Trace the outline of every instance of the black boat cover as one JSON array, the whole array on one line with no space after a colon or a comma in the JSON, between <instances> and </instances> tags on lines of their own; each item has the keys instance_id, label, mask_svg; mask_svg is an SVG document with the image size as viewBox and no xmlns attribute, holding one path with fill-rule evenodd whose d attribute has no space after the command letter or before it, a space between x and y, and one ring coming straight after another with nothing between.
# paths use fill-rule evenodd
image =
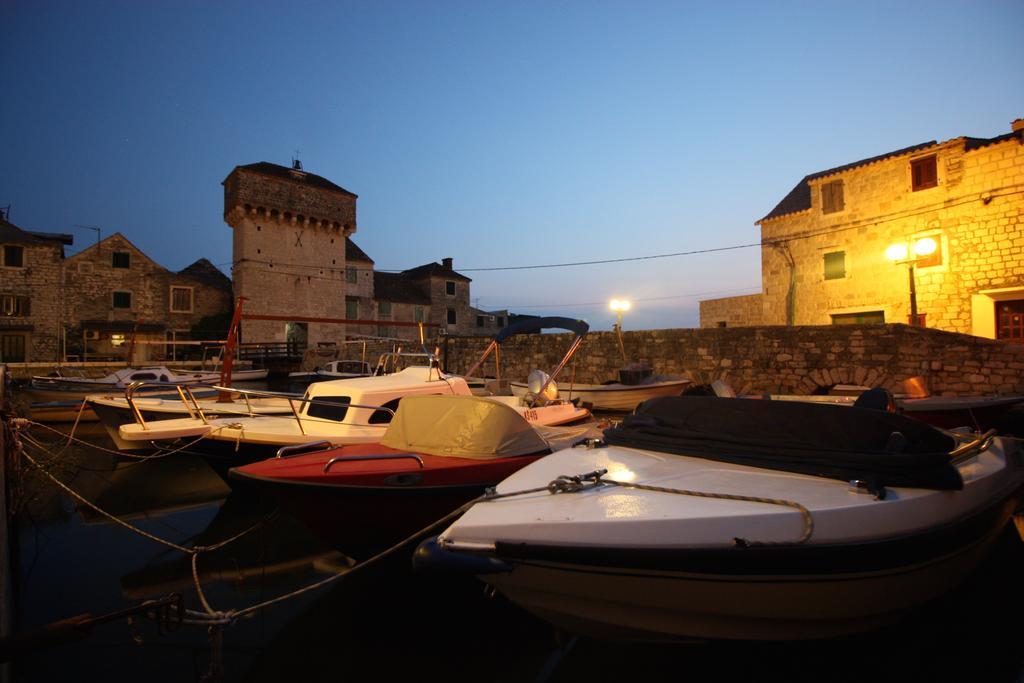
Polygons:
<instances>
[{"instance_id":1,"label":"black boat cover","mask_svg":"<svg viewBox=\"0 0 1024 683\"><path fill-rule=\"evenodd\" d=\"M531 318L506 326L493 338L499 344L509 337L517 334L539 332L544 329L563 329L571 331L582 337L589 331L589 324L582 320L560 317L542 317L538 318Z\"/></svg>"},{"instance_id":2,"label":"black boat cover","mask_svg":"<svg viewBox=\"0 0 1024 683\"><path fill-rule=\"evenodd\" d=\"M843 480L862 480L877 491L888 485L945 490L962 489L963 483L948 454L957 445L954 439L921 421L898 414L863 408L783 401L692 396L673 396L646 400L618 426L605 431L605 443Z\"/></svg>"}]
</instances>

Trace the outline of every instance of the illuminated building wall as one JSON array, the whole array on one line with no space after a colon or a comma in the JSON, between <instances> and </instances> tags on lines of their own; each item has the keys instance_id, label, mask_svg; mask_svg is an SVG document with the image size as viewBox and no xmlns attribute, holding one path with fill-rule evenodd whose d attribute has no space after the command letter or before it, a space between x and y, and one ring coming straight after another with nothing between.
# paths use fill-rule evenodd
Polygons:
<instances>
[{"instance_id":1,"label":"illuminated building wall","mask_svg":"<svg viewBox=\"0 0 1024 683\"><path fill-rule=\"evenodd\" d=\"M928 327L992 338L1022 339L1024 332L1019 322L1024 314L1024 120L1017 119L1008 134L990 138L959 137L942 143L928 142L805 177L768 215L758 221L762 232L762 289L760 311L748 296L701 302L701 327L743 325L820 325L850 323L910 322L910 288L908 264L895 264L884 255L888 246L931 236L939 247L935 254L914 264L918 315Z\"/></svg>"}]
</instances>

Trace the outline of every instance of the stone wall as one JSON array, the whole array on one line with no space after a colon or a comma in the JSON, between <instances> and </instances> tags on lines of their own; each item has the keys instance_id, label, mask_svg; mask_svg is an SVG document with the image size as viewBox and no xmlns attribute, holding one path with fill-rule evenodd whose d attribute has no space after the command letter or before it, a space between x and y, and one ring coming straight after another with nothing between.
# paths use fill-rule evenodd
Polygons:
<instances>
[{"instance_id":1,"label":"stone wall","mask_svg":"<svg viewBox=\"0 0 1024 683\"><path fill-rule=\"evenodd\" d=\"M22 336L24 340L26 362L58 361L60 350L62 307L62 290L60 286L63 261L63 246L59 241L38 240L34 242L26 241L15 245L23 248L23 267L8 267L0 264L0 295L28 298L29 302L28 315L4 315L0 310L0 334Z\"/></svg>"},{"instance_id":2,"label":"stone wall","mask_svg":"<svg viewBox=\"0 0 1024 683\"><path fill-rule=\"evenodd\" d=\"M760 324L762 319L763 297L762 293L749 295L700 301L700 319L701 327L720 327L755 326Z\"/></svg>"},{"instance_id":3,"label":"stone wall","mask_svg":"<svg viewBox=\"0 0 1024 683\"><path fill-rule=\"evenodd\" d=\"M649 330L622 333L627 359L651 365L655 374L684 374L701 383L725 378L738 393L811 393L820 387L849 383L900 390L907 379L920 376L933 395L1024 394L1024 347L966 335L898 324L853 326L778 326L735 328ZM569 347L572 334L519 335L504 342L501 351L502 378L523 380L534 367L550 372ZM623 361L614 332L588 334L574 360L561 373L558 384L599 382L615 378ZM444 343L442 360L449 372L465 372L478 359L489 339L450 338ZM494 362L490 358L478 374L494 376Z\"/></svg>"}]
</instances>

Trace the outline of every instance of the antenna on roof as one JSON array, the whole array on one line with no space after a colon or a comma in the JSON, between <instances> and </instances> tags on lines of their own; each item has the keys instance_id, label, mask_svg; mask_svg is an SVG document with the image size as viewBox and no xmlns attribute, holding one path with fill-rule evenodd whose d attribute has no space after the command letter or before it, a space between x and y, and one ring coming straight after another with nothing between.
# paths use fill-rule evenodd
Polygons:
<instances>
[{"instance_id":1,"label":"antenna on roof","mask_svg":"<svg viewBox=\"0 0 1024 683\"><path fill-rule=\"evenodd\" d=\"M295 150L295 155L292 159L292 169L302 171L302 164L298 157L299 155L299 150Z\"/></svg>"},{"instance_id":2,"label":"antenna on roof","mask_svg":"<svg viewBox=\"0 0 1024 683\"><path fill-rule=\"evenodd\" d=\"M87 229L95 231L97 236L97 254L99 246L101 234L100 233L100 227L96 226L92 226L75 224L73 227L83 229Z\"/></svg>"}]
</instances>

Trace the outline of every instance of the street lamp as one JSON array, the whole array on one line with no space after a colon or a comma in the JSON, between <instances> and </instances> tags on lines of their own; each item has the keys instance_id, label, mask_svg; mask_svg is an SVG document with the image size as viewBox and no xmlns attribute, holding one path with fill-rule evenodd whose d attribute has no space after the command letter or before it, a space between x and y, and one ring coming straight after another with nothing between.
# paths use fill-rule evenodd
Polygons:
<instances>
[{"instance_id":1,"label":"street lamp","mask_svg":"<svg viewBox=\"0 0 1024 683\"><path fill-rule=\"evenodd\" d=\"M610 299L609 306L611 310L616 312L617 318L615 325L615 329L617 336L624 364L626 361L626 356L621 332L622 324L622 313L631 309L631 302L626 299Z\"/></svg>"},{"instance_id":2,"label":"street lamp","mask_svg":"<svg viewBox=\"0 0 1024 683\"><path fill-rule=\"evenodd\" d=\"M887 258L898 265L905 263L908 267L910 302L910 325L919 326L919 320L917 310L916 290L914 266L917 262L934 253L938 247L937 241L930 237L925 237L915 241L911 248L905 243L896 243L888 247L885 253Z\"/></svg>"}]
</instances>

